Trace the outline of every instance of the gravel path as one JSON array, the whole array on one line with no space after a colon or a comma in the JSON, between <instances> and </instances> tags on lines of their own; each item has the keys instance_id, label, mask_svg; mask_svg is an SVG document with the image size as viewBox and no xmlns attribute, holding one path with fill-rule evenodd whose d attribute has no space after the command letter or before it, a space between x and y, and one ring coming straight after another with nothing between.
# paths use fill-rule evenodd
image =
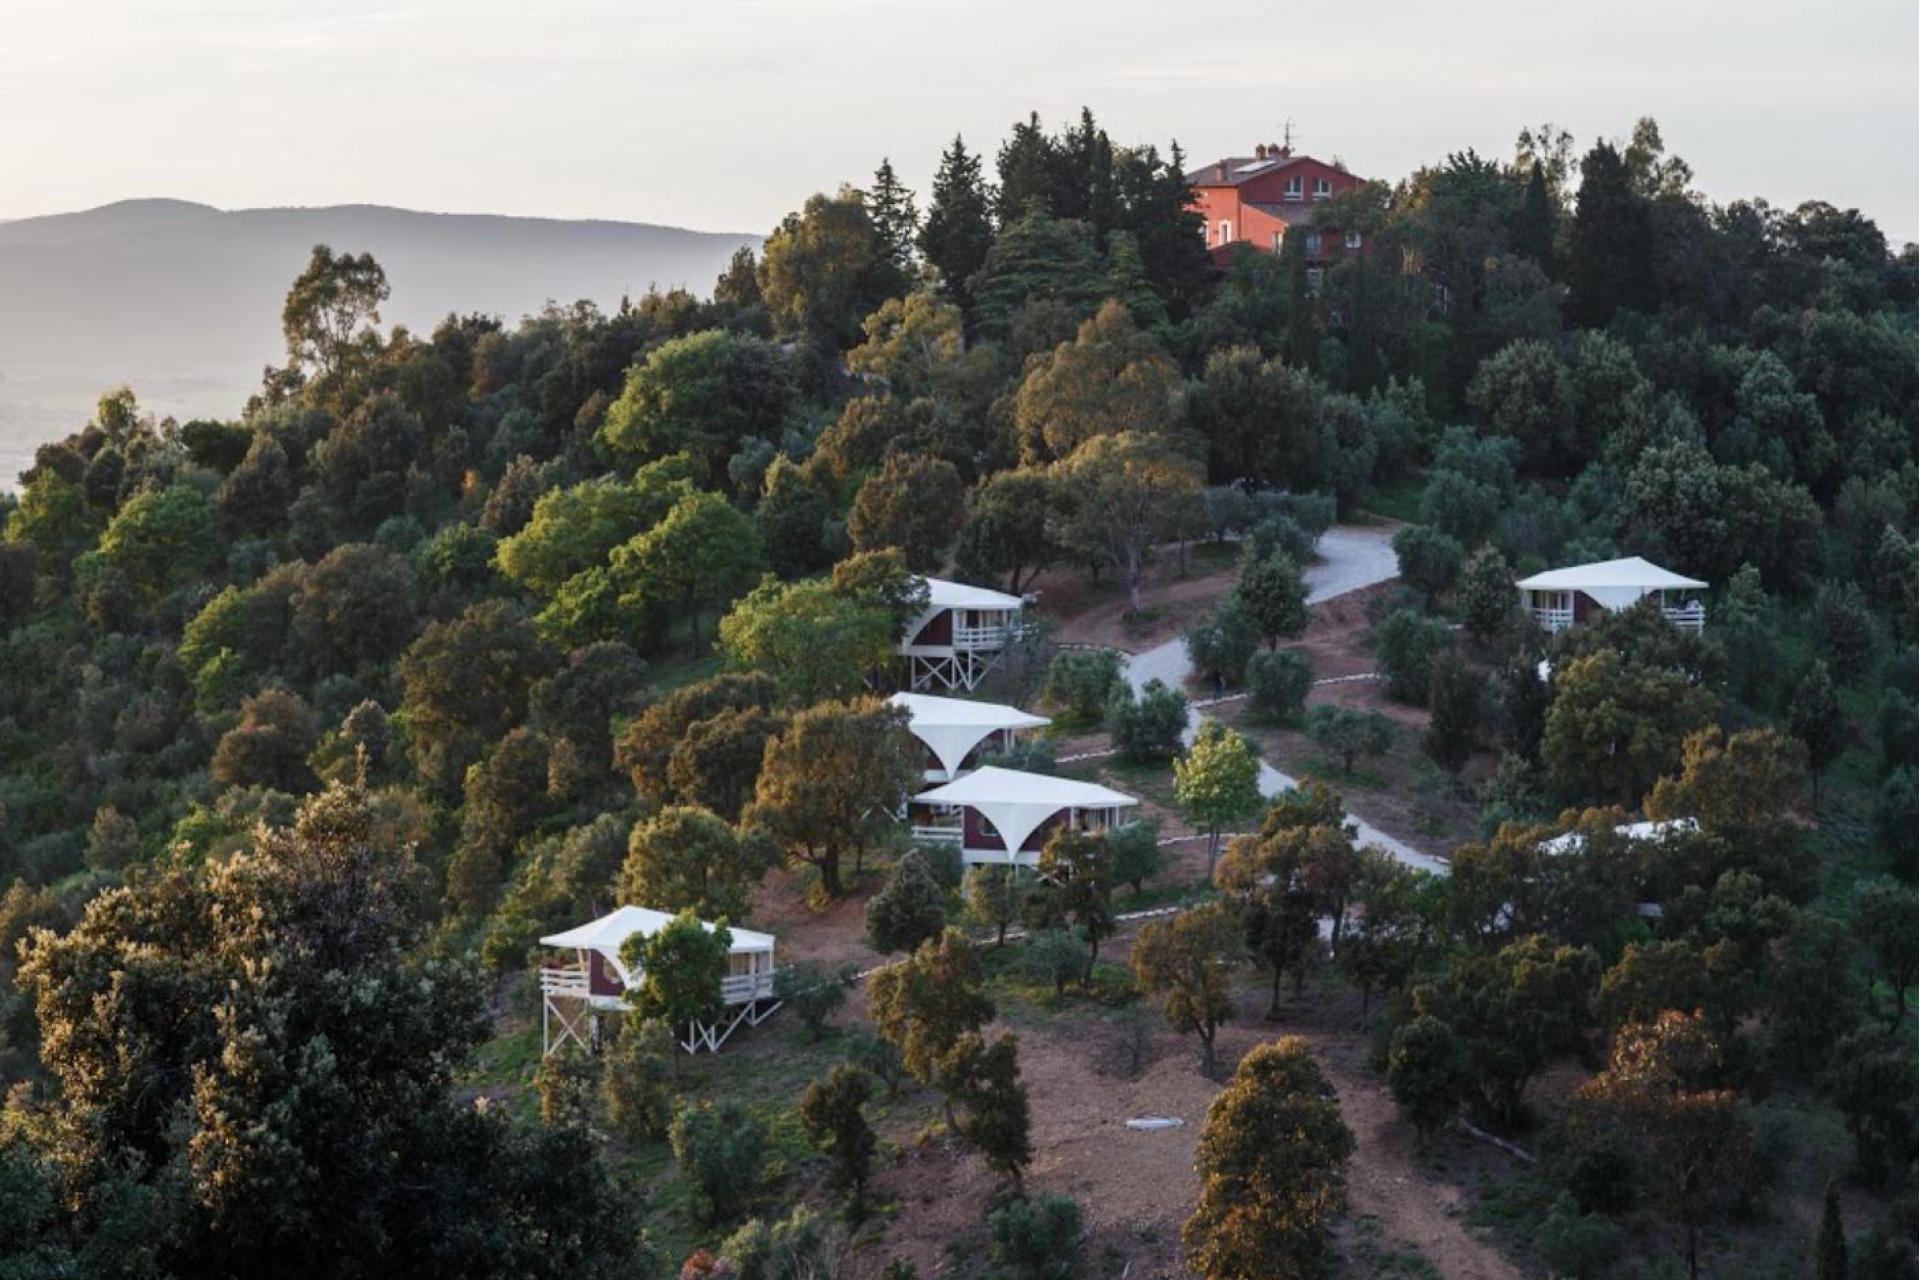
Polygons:
<instances>
[{"instance_id":1,"label":"gravel path","mask_svg":"<svg viewBox=\"0 0 1920 1280\"><path fill-rule=\"evenodd\" d=\"M1391 531L1375 528L1335 526L1325 533L1316 547L1321 560L1307 568L1304 575L1309 592L1308 604L1314 604L1397 577L1397 560L1390 546ZM1180 689L1192 672L1183 637L1129 657L1124 673L1136 692L1153 678ZM1357 829L1359 844L1378 846L1408 866L1446 875L1447 864L1379 830L1351 812L1348 816ZM1269 799L1297 787L1298 781L1262 760L1260 767L1260 790ZM1199 722L1201 712L1198 707L1190 708L1189 741Z\"/></svg>"}]
</instances>

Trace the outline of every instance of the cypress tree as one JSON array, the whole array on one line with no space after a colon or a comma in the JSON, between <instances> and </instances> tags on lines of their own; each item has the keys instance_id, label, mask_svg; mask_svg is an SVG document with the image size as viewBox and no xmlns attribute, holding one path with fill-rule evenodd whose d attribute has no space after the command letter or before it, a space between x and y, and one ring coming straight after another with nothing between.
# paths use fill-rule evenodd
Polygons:
<instances>
[{"instance_id":1,"label":"cypress tree","mask_svg":"<svg viewBox=\"0 0 1920 1280\"><path fill-rule=\"evenodd\" d=\"M870 219L897 267L905 271L911 267L915 239L919 226L919 216L915 206L914 193L899 182L889 158L882 158L867 196L867 206Z\"/></svg>"},{"instance_id":2,"label":"cypress tree","mask_svg":"<svg viewBox=\"0 0 1920 1280\"><path fill-rule=\"evenodd\" d=\"M1554 251L1554 215L1543 168L1539 162L1535 160L1522 202L1515 231L1515 246L1520 253L1532 259L1550 279L1556 277L1557 267Z\"/></svg>"},{"instance_id":3,"label":"cypress tree","mask_svg":"<svg viewBox=\"0 0 1920 1280\"><path fill-rule=\"evenodd\" d=\"M1847 1280L1848 1264L1845 1234L1840 1218L1837 1194L1833 1185L1829 1184L1826 1191L1822 1218L1816 1237L1814 1249L1814 1280Z\"/></svg>"},{"instance_id":4,"label":"cypress tree","mask_svg":"<svg viewBox=\"0 0 1920 1280\"><path fill-rule=\"evenodd\" d=\"M1582 180L1576 203L1570 258L1566 272L1569 289L1569 317L1577 326L1603 328L1618 309L1647 309L1653 296L1650 209L1647 200L1635 193L1629 173L1616 148L1601 141L1584 157L1581 167Z\"/></svg>"},{"instance_id":5,"label":"cypress tree","mask_svg":"<svg viewBox=\"0 0 1920 1280\"><path fill-rule=\"evenodd\" d=\"M958 134L943 156L932 186L931 201L918 238L920 251L939 273L948 296L964 308L972 305L968 282L984 263L994 238L990 215L991 197L983 181L980 158L970 155Z\"/></svg>"}]
</instances>

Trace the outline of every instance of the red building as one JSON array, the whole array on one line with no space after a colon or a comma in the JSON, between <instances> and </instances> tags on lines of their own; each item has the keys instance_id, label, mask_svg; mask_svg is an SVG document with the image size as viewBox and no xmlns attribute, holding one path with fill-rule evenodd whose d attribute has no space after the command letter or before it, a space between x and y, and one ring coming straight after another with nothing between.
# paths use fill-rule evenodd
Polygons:
<instances>
[{"instance_id":1,"label":"red building","mask_svg":"<svg viewBox=\"0 0 1920 1280\"><path fill-rule=\"evenodd\" d=\"M1235 244L1247 244L1264 253L1278 253L1288 236L1304 237L1303 253L1312 270L1362 247L1360 233L1309 225L1316 206L1359 187L1362 180L1335 165L1292 152L1288 146L1259 144L1252 156L1225 158L1185 175L1194 192L1192 208L1203 215L1206 241L1217 262L1226 263Z\"/></svg>"}]
</instances>

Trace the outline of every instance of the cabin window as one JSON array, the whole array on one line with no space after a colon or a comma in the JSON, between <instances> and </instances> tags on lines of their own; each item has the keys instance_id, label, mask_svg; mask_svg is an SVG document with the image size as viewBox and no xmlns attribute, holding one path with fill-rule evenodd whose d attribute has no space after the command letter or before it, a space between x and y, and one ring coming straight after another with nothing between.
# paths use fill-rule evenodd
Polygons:
<instances>
[{"instance_id":1,"label":"cabin window","mask_svg":"<svg viewBox=\"0 0 1920 1280\"><path fill-rule=\"evenodd\" d=\"M1322 252L1323 240L1322 235L1317 232L1309 232L1306 237L1305 249L1308 255L1317 255Z\"/></svg>"},{"instance_id":2,"label":"cabin window","mask_svg":"<svg viewBox=\"0 0 1920 1280\"><path fill-rule=\"evenodd\" d=\"M1228 245L1232 238L1232 223L1228 220L1221 220L1218 225L1218 238L1217 243L1222 246Z\"/></svg>"},{"instance_id":3,"label":"cabin window","mask_svg":"<svg viewBox=\"0 0 1920 1280\"><path fill-rule=\"evenodd\" d=\"M1351 251L1356 251L1361 248L1362 240L1361 232L1356 231L1348 231L1345 238L1346 248Z\"/></svg>"},{"instance_id":4,"label":"cabin window","mask_svg":"<svg viewBox=\"0 0 1920 1280\"><path fill-rule=\"evenodd\" d=\"M1276 231L1272 234L1272 249L1276 255L1282 251L1284 236L1284 230Z\"/></svg>"},{"instance_id":5,"label":"cabin window","mask_svg":"<svg viewBox=\"0 0 1920 1280\"><path fill-rule=\"evenodd\" d=\"M1296 175L1288 178L1284 191L1284 200L1292 202L1297 202L1303 199L1303 180L1300 176Z\"/></svg>"},{"instance_id":6,"label":"cabin window","mask_svg":"<svg viewBox=\"0 0 1920 1280\"><path fill-rule=\"evenodd\" d=\"M1318 295L1321 291L1324 279L1324 271L1320 267L1308 268L1306 273L1307 289L1310 295Z\"/></svg>"},{"instance_id":7,"label":"cabin window","mask_svg":"<svg viewBox=\"0 0 1920 1280\"><path fill-rule=\"evenodd\" d=\"M1330 181L1323 177L1314 179L1314 199L1319 200L1329 198L1332 192Z\"/></svg>"}]
</instances>

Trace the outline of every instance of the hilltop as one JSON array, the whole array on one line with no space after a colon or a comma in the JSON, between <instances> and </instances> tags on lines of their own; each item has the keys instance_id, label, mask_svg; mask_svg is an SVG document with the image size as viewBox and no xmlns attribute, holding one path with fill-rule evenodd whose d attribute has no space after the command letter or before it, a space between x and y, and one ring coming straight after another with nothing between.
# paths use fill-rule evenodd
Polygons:
<instances>
[{"instance_id":1,"label":"hilltop","mask_svg":"<svg viewBox=\"0 0 1920 1280\"><path fill-rule=\"evenodd\" d=\"M385 321L424 331L450 312L484 312L515 320L552 300L590 299L607 309L653 285L705 288L739 247L758 245L759 236L703 232L634 222L425 212L369 204L228 210L176 199L133 199L86 210L0 222L0 484L11 485L36 445L84 423L102 389L126 381L156 410L178 416L228 414L256 387L263 364L282 357L278 317L288 281L316 242L377 256L395 287Z\"/></svg>"}]
</instances>

